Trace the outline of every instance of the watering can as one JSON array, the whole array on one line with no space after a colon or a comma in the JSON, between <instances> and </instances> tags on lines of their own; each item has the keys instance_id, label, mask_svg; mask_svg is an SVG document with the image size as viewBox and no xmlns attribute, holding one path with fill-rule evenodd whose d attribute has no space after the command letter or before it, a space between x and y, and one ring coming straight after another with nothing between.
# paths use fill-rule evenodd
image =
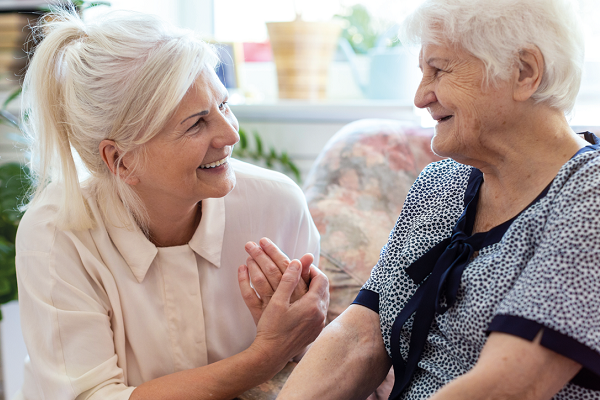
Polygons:
<instances>
[{"instance_id":1,"label":"watering can","mask_svg":"<svg viewBox=\"0 0 600 400\"><path fill-rule=\"evenodd\" d=\"M349 42L344 38L340 38L339 45L350 65L354 79L365 97L371 99L386 99L412 102L420 80L418 65L418 56L402 46L394 47L387 47L386 44L388 35L383 35L378 41L376 46L368 52L370 67L366 83L361 75L357 63L356 56Z\"/></svg>"}]
</instances>

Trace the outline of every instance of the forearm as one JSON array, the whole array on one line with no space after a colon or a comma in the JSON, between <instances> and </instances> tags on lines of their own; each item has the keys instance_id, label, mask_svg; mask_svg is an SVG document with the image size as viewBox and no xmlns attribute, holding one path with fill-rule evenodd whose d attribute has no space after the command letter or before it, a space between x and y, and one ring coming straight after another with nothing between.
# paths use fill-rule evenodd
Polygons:
<instances>
[{"instance_id":1,"label":"forearm","mask_svg":"<svg viewBox=\"0 0 600 400\"><path fill-rule=\"evenodd\" d=\"M546 397L541 393L535 391L533 387L523 387L520 385L515 385L514 379L507 378L503 379L493 378L472 370L472 371L454 380L446 385L428 400L461 400L465 399L476 400L540 400L544 399L548 400L554 395L549 393Z\"/></svg>"},{"instance_id":2,"label":"forearm","mask_svg":"<svg viewBox=\"0 0 600 400\"><path fill-rule=\"evenodd\" d=\"M326 399L331 400L364 399L375 390L385 377L390 368L391 362L385 350L379 327L379 316L372 311L361 306L352 306L326 328L312 346L292 374L277 399L288 400Z\"/></svg>"},{"instance_id":3,"label":"forearm","mask_svg":"<svg viewBox=\"0 0 600 400\"><path fill-rule=\"evenodd\" d=\"M581 365L540 345L542 330L532 342L516 336L495 332L490 335L477 363L473 369L448 384L435 394L429 400L460 400L464 399L483 400L550 400L580 370Z\"/></svg>"},{"instance_id":4,"label":"forearm","mask_svg":"<svg viewBox=\"0 0 600 400\"><path fill-rule=\"evenodd\" d=\"M252 346L246 350L233 356L206 366L170 374L144 383L136 388L129 399L134 400L146 399L159 400L201 400L205 399L218 400L229 400L250 389L270 379L283 368L288 360L283 357L275 357L271 354L264 352L257 346Z\"/></svg>"}]
</instances>

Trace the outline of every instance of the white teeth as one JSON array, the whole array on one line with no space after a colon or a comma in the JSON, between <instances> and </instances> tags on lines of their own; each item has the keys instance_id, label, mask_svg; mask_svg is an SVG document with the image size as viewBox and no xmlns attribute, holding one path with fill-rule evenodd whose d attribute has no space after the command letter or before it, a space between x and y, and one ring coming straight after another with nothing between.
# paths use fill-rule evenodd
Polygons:
<instances>
[{"instance_id":1,"label":"white teeth","mask_svg":"<svg viewBox=\"0 0 600 400\"><path fill-rule=\"evenodd\" d=\"M214 168L219 166L225 163L228 159L228 157L225 157L224 159L214 162L207 164L201 165L199 168L203 169Z\"/></svg>"}]
</instances>

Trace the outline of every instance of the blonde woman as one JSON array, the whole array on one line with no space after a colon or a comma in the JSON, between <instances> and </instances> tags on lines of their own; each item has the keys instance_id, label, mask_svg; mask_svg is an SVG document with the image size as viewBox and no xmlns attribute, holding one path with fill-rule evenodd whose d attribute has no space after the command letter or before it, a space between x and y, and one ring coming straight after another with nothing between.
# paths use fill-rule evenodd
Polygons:
<instances>
[{"instance_id":1,"label":"blonde woman","mask_svg":"<svg viewBox=\"0 0 600 400\"><path fill-rule=\"evenodd\" d=\"M231 159L232 149L239 139L237 122L227 104L228 94L213 71L218 60L211 48L193 35L147 15L131 13L111 14L87 25L74 14L62 13L42 28L46 36L36 50L25 79L23 108L31 143L32 166L38 186L17 234L17 268L22 325L29 356L25 366L25 382L18 399L229 399L271 378L290 359L302 351L322 330L328 299L326 278L311 263L319 249L317 233L299 188L285 176ZM269 235L286 255L302 260L277 259L286 267L262 273L255 262L246 260L246 251L258 260L276 251L271 241L248 242ZM89 178L81 183L74 160L79 156Z\"/></svg>"}]
</instances>

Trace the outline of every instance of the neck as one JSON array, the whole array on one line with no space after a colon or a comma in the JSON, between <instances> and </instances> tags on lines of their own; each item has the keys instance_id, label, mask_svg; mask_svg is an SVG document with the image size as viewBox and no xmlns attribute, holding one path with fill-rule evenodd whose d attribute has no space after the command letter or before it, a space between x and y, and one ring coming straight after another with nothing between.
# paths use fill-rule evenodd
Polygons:
<instances>
[{"instance_id":1,"label":"neck","mask_svg":"<svg viewBox=\"0 0 600 400\"><path fill-rule=\"evenodd\" d=\"M588 144L571 130L562 112L546 107L537 109L526 118L527 122L504 132L495 133L484 151L480 151L477 159L471 159L467 163L481 170L485 177L479 193L479 203L475 231L485 231L515 216L536 198L539 194L554 178L560 169L580 148Z\"/></svg>"},{"instance_id":2,"label":"neck","mask_svg":"<svg viewBox=\"0 0 600 400\"><path fill-rule=\"evenodd\" d=\"M158 247L169 247L183 245L189 243L195 232L200 222L201 216L201 203L198 203L187 209L172 209L159 207L155 208L147 206L147 210L149 218L149 240Z\"/></svg>"}]
</instances>

